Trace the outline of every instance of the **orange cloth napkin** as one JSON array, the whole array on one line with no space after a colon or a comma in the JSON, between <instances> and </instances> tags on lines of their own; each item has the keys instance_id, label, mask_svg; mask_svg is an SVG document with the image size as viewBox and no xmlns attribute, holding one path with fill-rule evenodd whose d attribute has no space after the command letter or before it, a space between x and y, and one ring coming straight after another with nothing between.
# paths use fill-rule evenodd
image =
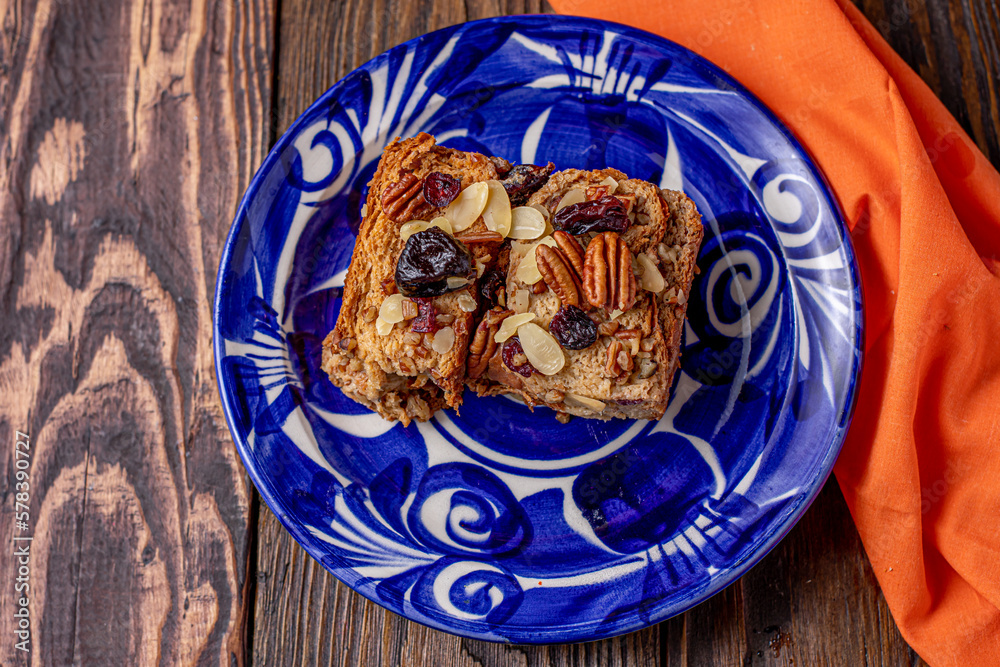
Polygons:
<instances>
[{"instance_id":1,"label":"orange cloth napkin","mask_svg":"<svg viewBox=\"0 0 1000 667\"><path fill-rule=\"evenodd\" d=\"M935 96L850 3L842 1L716 0L670 3L648 0L550 0L556 11L621 22L662 35L710 59L746 86L780 117L818 161L846 213L861 269L866 305L866 354L856 413L835 472L885 596L903 636L930 665L971 667L1000 664L1000 276L1000 176Z\"/></svg>"}]
</instances>

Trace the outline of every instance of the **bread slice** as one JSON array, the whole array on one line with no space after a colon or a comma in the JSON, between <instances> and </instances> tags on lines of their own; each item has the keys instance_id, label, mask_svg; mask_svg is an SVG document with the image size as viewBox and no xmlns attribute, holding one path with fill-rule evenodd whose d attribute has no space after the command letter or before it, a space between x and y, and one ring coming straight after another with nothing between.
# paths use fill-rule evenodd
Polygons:
<instances>
[{"instance_id":1,"label":"bread slice","mask_svg":"<svg viewBox=\"0 0 1000 667\"><path fill-rule=\"evenodd\" d=\"M581 350L564 349L565 367L553 376L535 372L526 377L508 368L499 349L489 363L490 387L478 387L483 395L514 391L530 405L547 405L561 413L605 420L613 418L658 419L665 413L673 377L678 366L682 328L704 228L693 202L680 192L660 190L648 182L629 178L615 169L584 171L572 169L558 172L528 201L554 213L562 198L574 189L634 199L632 225L621 235L633 257L644 253L662 274L666 287L658 294L638 288L636 304L621 315L592 308L587 313L598 325L597 343ZM518 278L518 268L533 242L514 242L511 247L507 280L508 302L527 299L527 311L535 314L533 322L547 329L562 303L551 287L539 293ZM629 357L625 367L615 362L622 351ZM601 185L611 182L613 190L600 192ZM576 237L586 246L590 234Z\"/></svg>"},{"instance_id":2,"label":"bread slice","mask_svg":"<svg viewBox=\"0 0 1000 667\"><path fill-rule=\"evenodd\" d=\"M518 394L530 405L546 404L562 414L594 418L658 418L664 413L673 376L678 365L681 331L703 231L695 205L681 193L666 191L612 169L585 171L571 169L549 175L553 167L511 166L506 160L437 146L432 136L421 134L411 139L393 141L386 149L369 186L365 213L346 278L339 320L323 343L323 369L345 394L393 421L428 420L437 409L460 406L465 385L482 395ZM425 201L421 183L435 171L459 179L461 188L487 181L501 180L514 206L525 204L541 210L550 221L567 194L589 201L612 195L629 205L631 223L615 243L626 245L630 258L643 254L662 276L666 288L656 292L638 288L634 304L622 313L582 304L600 331L596 343L582 350L564 349L565 365L551 376L523 366L512 370L504 360L503 345L494 343L497 326L515 310L532 312L535 323L547 330L561 303L556 287L542 282L530 285L519 279L518 268L537 241L481 240L491 234L482 216L453 237L466 244L479 270L472 284L441 295L410 301L408 318L389 326L379 314L384 302L397 292L396 265L405 244L400 232L403 224L412 219L430 221L446 211ZM495 305L484 300L479 285L500 271ZM418 322L427 323L425 309L434 316L432 331L419 331ZM409 320L419 300L422 317ZM576 236L586 246L594 232Z\"/></svg>"},{"instance_id":3,"label":"bread slice","mask_svg":"<svg viewBox=\"0 0 1000 667\"><path fill-rule=\"evenodd\" d=\"M437 324L444 325L436 332L413 332L409 320L396 324L387 336L377 334L375 319L383 301L396 291L394 280L397 259L404 245L399 228L410 218L430 220L444 212L444 208L430 206L419 193L411 210L395 218L385 210L383 194L407 174L421 180L434 171L460 179L462 187L499 177L494 163L485 156L437 146L433 137L422 133L415 138L394 141L385 150L369 186L366 208L345 282L341 310L335 329L324 339L322 368L345 394L393 421L427 420L439 408L460 406L463 391L468 340L474 314L461 306L470 296L475 304L475 285L430 299ZM433 338L446 328L454 333L454 342L445 353L434 351ZM489 252L482 246L471 247L475 259L482 259ZM481 218L468 231L487 231Z\"/></svg>"}]
</instances>

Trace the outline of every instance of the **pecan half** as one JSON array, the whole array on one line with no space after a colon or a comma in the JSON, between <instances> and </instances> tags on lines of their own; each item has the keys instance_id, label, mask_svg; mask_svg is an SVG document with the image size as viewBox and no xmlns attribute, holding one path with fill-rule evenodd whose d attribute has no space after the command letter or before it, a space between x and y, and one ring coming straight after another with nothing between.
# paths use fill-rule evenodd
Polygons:
<instances>
[{"instance_id":1,"label":"pecan half","mask_svg":"<svg viewBox=\"0 0 1000 667\"><path fill-rule=\"evenodd\" d=\"M606 350L606 357L604 371L605 377L616 378L621 372L621 368L617 365L619 353L624 350L621 341L613 340Z\"/></svg>"},{"instance_id":2,"label":"pecan half","mask_svg":"<svg viewBox=\"0 0 1000 667\"><path fill-rule=\"evenodd\" d=\"M636 282L632 267L632 256L625 242L616 232L603 232L592 239L587 248L584 263L583 288L587 300L592 306L602 308L609 313L615 310L625 312L634 305L636 298Z\"/></svg>"},{"instance_id":3,"label":"pecan half","mask_svg":"<svg viewBox=\"0 0 1000 667\"><path fill-rule=\"evenodd\" d=\"M553 232L552 236L563 255L571 264L578 278L582 281L584 266L585 251L578 241L570 234L562 230Z\"/></svg>"},{"instance_id":4,"label":"pecan half","mask_svg":"<svg viewBox=\"0 0 1000 667\"><path fill-rule=\"evenodd\" d=\"M504 241L504 237L499 233L492 231L485 230L483 231L465 231L455 235L456 239L467 245L482 244L499 244Z\"/></svg>"},{"instance_id":5,"label":"pecan half","mask_svg":"<svg viewBox=\"0 0 1000 667\"><path fill-rule=\"evenodd\" d=\"M585 192L586 200L589 201L600 199L602 197L614 194L610 185L598 185L596 186L587 186Z\"/></svg>"},{"instance_id":6,"label":"pecan half","mask_svg":"<svg viewBox=\"0 0 1000 667\"><path fill-rule=\"evenodd\" d=\"M539 245L536 249L536 262L538 270L545 282L556 295L563 306L581 306L581 288L580 279L569 260L566 259L561 250L544 245Z\"/></svg>"},{"instance_id":7,"label":"pecan half","mask_svg":"<svg viewBox=\"0 0 1000 667\"><path fill-rule=\"evenodd\" d=\"M604 371L605 376L620 381L624 379L634 369L634 363L631 355L624 348L621 341L614 339L607 349Z\"/></svg>"},{"instance_id":8,"label":"pecan half","mask_svg":"<svg viewBox=\"0 0 1000 667\"><path fill-rule=\"evenodd\" d=\"M408 172L404 172L398 181L387 186L383 191L381 198L382 207L385 214L395 222L404 222L415 217L416 212L427 204L423 194L423 180Z\"/></svg>"},{"instance_id":9,"label":"pecan half","mask_svg":"<svg viewBox=\"0 0 1000 667\"><path fill-rule=\"evenodd\" d=\"M469 352L467 362L467 378L475 379L481 376L487 368L490 360L494 355L498 346L494 338L503 320L514 312L498 308L494 308L486 313L477 328L469 347Z\"/></svg>"},{"instance_id":10,"label":"pecan half","mask_svg":"<svg viewBox=\"0 0 1000 667\"><path fill-rule=\"evenodd\" d=\"M642 334L641 330L637 329L619 329L615 332L614 336L628 344L632 355L636 355L639 351Z\"/></svg>"}]
</instances>

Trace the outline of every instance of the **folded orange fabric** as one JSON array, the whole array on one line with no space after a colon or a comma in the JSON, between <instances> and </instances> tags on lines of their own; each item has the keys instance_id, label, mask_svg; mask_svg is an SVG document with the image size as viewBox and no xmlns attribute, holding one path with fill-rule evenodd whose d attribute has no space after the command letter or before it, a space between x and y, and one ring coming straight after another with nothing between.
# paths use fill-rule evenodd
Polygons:
<instances>
[{"instance_id":1,"label":"folded orange fabric","mask_svg":"<svg viewBox=\"0 0 1000 667\"><path fill-rule=\"evenodd\" d=\"M835 472L883 591L903 636L930 665L1000 665L1000 260L1000 176L930 90L850 3L843 1L713 0L679 3L638 0L550 0L556 11L620 22L660 34L707 57L749 88L789 126L824 170L846 214L859 260L866 301L866 357L855 417Z\"/></svg>"}]
</instances>

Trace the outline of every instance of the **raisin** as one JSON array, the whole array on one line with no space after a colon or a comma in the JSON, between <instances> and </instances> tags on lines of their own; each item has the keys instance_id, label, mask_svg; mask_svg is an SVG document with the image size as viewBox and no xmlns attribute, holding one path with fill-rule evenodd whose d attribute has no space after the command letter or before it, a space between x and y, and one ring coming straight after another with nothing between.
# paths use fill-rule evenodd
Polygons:
<instances>
[{"instance_id":1,"label":"raisin","mask_svg":"<svg viewBox=\"0 0 1000 667\"><path fill-rule=\"evenodd\" d=\"M494 166L497 172L498 178L504 178L510 171L512 167L511 163L505 159L495 156L491 156L488 158Z\"/></svg>"},{"instance_id":2,"label":"raisin","mask_svg":"<svg viewBox=\"0 0 1000 667\"><path fill-rule=\"evenodd\" d=\"M503 275L495 269L488 269L480 279L478 285L480 306L483 311L487 311L498 305L499 297L505 287L505 283Z\"/></svg>"},{"instance_id":3,"label":"raisin","mask_svg":"<svg viewBox=\"0 0 1000 667\"><path fill-rule=\"evenodd\" d=\"M573 350L579 350L584 349L594 344L597 338L597 324L580 308L572 305L568 305L560 308L550 322L549 330L562 347Z\"/></svg>"},{"instance_id":4,"label":"raisin","mask_svg":"<svg viewBox=\"0 0 1000 667\"><path fill-rule=\"evenodd\" d=\"M591 231L596 232L613 231L620 234L625 232L631 224L624 204L614 196L605 196L596 200L583 202L565 207L557 212L553 220L553 229L565 231L573 235L580 235Z\"/></svg>"},{"instance_id":5,"label":"raisin","mask_svg":"<svg viewBox=\"0 0 1000 667\"><path fill-rule=\"evenodd\" d=\"M501 181L508 195L512 207L525 205L530 196L545 184L555 166L550 162L546 166L530 165L526 164L513 167Z\"/></svg>"},{"instance_id":6,"label":"raisin","mask_svg":"<svg viewBox=\"0 0 1000 667\"><path fill-rule=\"evenodd\" d=\"M426 177L423 186L423 191L424 199L433 206L438 207L443 207L448 205L457 198L461 190L461 182L457 179L449 175L439 172L433 172Z\"/></svg>"},{"instance_id":7,"label":"raisin","mask_svg":"<svg viewBox=\"0 0 1000 667\"><path fill-rule=\"evenodd\" d=\"M400 293L408 297L435 297L466 286L449 287L447 279L451 277L463 278L470 282L476 277L476 270L472 258L466 246L444 231L435 227L412 234L408 239L397 261L395 273L395 283Z\"/></svg>"},{"instance_id":8,"label":"raisin","mask_svg":"<svg viewBox=\"0 0 1000 667\"><path fill-rule=\"evenodd\" d=\"M518 355L524 355L523 348L517 335L507 340L502 349L502 359L504 363L510 370L519 374L526 378L530 377L535 370L529 361L519 365L514 365L514 358Z\"/></svg>"},{"instance_id":9,"label":"raisin","mask_svg":"<svg viewBox=\"0 0 1000 667\"><path fill-rule=\"evenodd\" d=\"M411 299L416 303L418 311L418 316L411 321L411 331L419 333L431 333L435 332L440 328L436 321L436 311L431 298L426 298L416 297Z\"/></svg>"}]
</instances>

